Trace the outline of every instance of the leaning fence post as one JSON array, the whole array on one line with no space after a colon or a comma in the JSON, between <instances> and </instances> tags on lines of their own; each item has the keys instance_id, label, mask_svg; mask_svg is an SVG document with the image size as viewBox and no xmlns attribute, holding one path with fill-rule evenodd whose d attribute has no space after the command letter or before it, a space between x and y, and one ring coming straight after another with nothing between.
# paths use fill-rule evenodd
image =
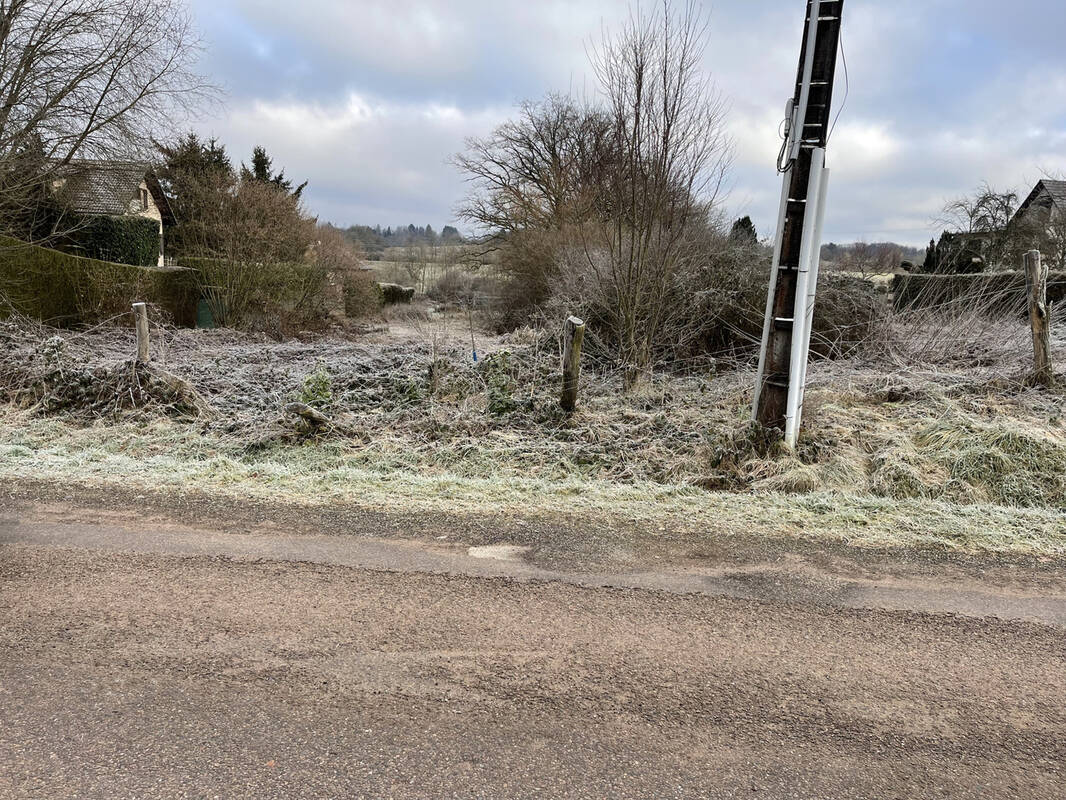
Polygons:
<instances>
[{"instance_id":1,"label":"leaning fence post","mask_svg":"<svg viewBox=\"0 0 1066 800\"><path fill-rule=\"evenodd\" d=\"M137 352L137 362L146 364L149 360L149 328L146 304L143 302L139 302L132 305L135 318L136 328Z\"/></svg>"},{"instance_id":2,"label":"leaning fence post","mask_svg":"<svg viewBox=\"0 0 1066 800\"><path fill-rule=\"evenodd\" d=\"M575 411L579 384L581 353L585 328L585 323L580 319L571 315L564 324L562 361L563 383L560 404L565 411L570 412Z\"/></svg>"},{"instance_id":3,"label":"leaning fence post","mask_svg":"<svg viewBox=\"0 0 1066 800\"><path fill-rule=\"evenodd\" d=\"M1050 350L1050 322L1047 304L1047 290L1048 266L1043 262L1040 250L1032 250L1025 254L1025 265L1028 303L1034 350L1034 366L1033 381L1044 386L1050 386L1053 380Z\"/></svg>"}]
</instances>

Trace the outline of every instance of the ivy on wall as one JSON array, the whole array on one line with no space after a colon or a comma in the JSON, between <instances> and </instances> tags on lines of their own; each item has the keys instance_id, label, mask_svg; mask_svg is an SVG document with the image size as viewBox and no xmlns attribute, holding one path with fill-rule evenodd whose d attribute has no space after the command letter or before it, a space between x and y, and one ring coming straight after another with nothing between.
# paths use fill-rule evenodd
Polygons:
<instances>
[{"instance_id":1,"label":"ivy on wall","mask_svg":"<svg viewBox=\"0 0 1066 800\"><path fill-rule=\"evenodd\" d=\"M115 263L139 266L153 266L159 263L160 247L159 222L148 218L130 216L126 217L99 216L78 218L71 233L67 234L61 249L89 258Z\"/></svg>"}]
</instances>

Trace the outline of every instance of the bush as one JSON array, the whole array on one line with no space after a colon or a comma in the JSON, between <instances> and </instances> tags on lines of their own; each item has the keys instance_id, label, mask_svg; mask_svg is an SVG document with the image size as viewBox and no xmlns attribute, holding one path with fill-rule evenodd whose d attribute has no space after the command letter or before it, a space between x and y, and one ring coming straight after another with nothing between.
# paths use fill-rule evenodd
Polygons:
<instances>
[{"instance_id":1,"label":"bush","mask_svg":"<svg viewBox=\"0 0 1066 800\"><path fill-rule=\"evenodd\" d=\"M452 267L445 270L441 276L434 282L427 294L432 299L439 302L460 304L469 307L482 307L488 302L488 298L495 296L496 280L488 275L473 273L461 267Z\"/></svg>"},{"instance_id":2,"label":"bush","mask_svg":"<svg viewBox=\"0 0 1066 800\"><path fill-rule=\"evenodd\" d=\"M970 311L980 309L993 313L1010 313L1024 308L1026 297L1026 275L1019 271L1003 271L973 274L896 275L892 282L893 304L897 311L946 306L955 306L960 310ZM1047 297L1049 302L1060 302L1066 295L1066 272L1053 272L1049 274Z\"/></svg>"},{"instance_id":3,"label":"bush","mask_svg":"<svg viewBox=\"0 0 1066 800\"><path fill-rule=\"evenodd\" d=\"M408 287L403 287L397 284L387 283L379 283L378 285L382 293L382 297L384 305L390 305L402 303L410 303L414 297L415 289Z\"/></svg>"},{"instance_id":4,"label":"bush","mask_svg":"<svg viewBox=\"0 0 1066 800\"><path fill-rule=\"evenodd\" d=\"M573 237L562 231L523 230L509 234L502 243L500 253L500 265L504 278L495 307L496 326L499 331L513 330L527 325L551 299L559 272L559 260L566 247L573 243Z\"/></svg>"},{"instance_id":5,"label":"bush","mask_svg":"<svg viewBox=\"0 0 1066 800\"><path fill-rule=\"evenodd\" d=\"M5 237L0 237L0 314L13 311L53 324L70 325L93 323L129 311L131 302L144 301L158 306L169 314L178 325L194 324L197 294L194 276L190 270L120 264L86 258L27 244Z\"/></svg>"},{"instance_id":6,"label":"bush","mask_svg":"<svg viewBox=\"0 0 1066 800\"><path fill-rule=\"evenodd\" d=\"M317 364L315 371L305 376L300 389L295 396L298 401L320 410L326 410L332 405L334 398L332 377L324 364Z\"/></svg>"},{"instance_id":7,"label":"bush","mask_svg":"<svg viewBox=\"0 0 1066 800\"><path fill-rule=\"evenodd\" d=\"M317 226L317 242L312 249L314 261L327 271L327 304L331 313L341 313L345 316L355 318L368 316L378 312L383 304L380 290L372 278L362 267L364 253L358 242L349 241L339 230L327 224Z\"/></svg>"},{"instance_id":8,"label":"bush","mask_svg":"<svg viewBox=\"0 0 1066 800\"><path fill-rule=\"evenodd\" d=\"M666 320L650 358L665 367L688 364L711 357L747 359L757 352L762 334L769 279L771 253L769 247L748 241L740 241L721 231L710 229L697 233L688 247L699 256L690 258L688 265L675 271L663 300L655 300ZM811 346L814 353L826 357L840 357L867 341L884 316L883 304L872 281L829 273L820 277ZM611 307L610 285L604 286L605 269L596 273L588 264L588 251L583 247L568 246L559 256L555 295L544 307L550 318L560 319L570 312L582 317L600 342L611 342L617 339Z\"/></svg>"},{"instance_id":9,"label":"bush","mask_svg":"<svg viewBox=\"0 0 1066 800\"><path fill-rule=\"evenodd\" d=\"M320 265L299 263L249 264L204 258L186 258L185 263L194 270L199 291L209 305L216 324L227 327L264 330L277 334L284 334L324 325L328 315L325 302L326 269Z\"/></svg>"},{"instance_id":10,"label":"bush","mask_svg":"<svg viewBox=\"0 0 1066 800\"><path fill-rule=\"evenodd\" d=\"M360 271L349 271L344 274L343 283L345 315L351 318L358 318L374 315L381 309L385 302L383 289L368 273Z\"/></svg>"},{"instance_id":11,"label":"bush","mask_svg":"<svg viewBox=\"0 0 1066 800\"><path fill-rule=\"evenodd\" d=\"M837 275L831 273L820 275L811 341L811 353L827 358L845 357L872 340L884 321L886 314L886 303L876 285L869 280L853 276Z\"/></svg>"},{"instance_id":12,"label":"bush","mask_svg":"<svg viewBox=\"0 0 1066 800\"><path fill-rule=\"evenodd\" d=\"M142 217L122 217L100 216L96 217L86 217L76 221L74 230L64 236L61 245L64 250L90 258L117 263L144 266L157 266L160 253L160 230L158 221Z\"/></svg>"}]
</instances>

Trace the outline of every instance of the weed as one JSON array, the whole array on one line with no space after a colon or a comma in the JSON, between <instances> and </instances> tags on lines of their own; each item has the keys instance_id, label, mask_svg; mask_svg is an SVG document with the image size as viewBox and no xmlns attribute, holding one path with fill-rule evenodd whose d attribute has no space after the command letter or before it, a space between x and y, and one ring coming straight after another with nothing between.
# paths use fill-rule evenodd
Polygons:
<instances>
[{"instance_id":1,"label":"weed","mask_svg":"<svg viewBox=\"0 0 1066 800\"><path fill-rule=\"evenodd\" d=\"M327 410L333 403L334 398L333 391L333 379L324 364L318 364L313 372L305 376L299 391L296 395L296 400L319 410Z\"/></svg>"}]
</instances>

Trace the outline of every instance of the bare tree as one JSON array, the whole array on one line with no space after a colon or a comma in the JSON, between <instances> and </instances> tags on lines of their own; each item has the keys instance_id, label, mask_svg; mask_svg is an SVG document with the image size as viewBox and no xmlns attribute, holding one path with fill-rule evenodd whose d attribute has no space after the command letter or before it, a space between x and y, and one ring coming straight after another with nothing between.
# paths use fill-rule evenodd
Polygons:
<instances>
[{"instance_id":1,"label":"bare tree","mask_svg":"<svg viewBox=\"0 0 1066 800\"><path fill-rule=\"evenodd\" d=\"M467 175L473 189L459 215L490 234L491 246L502 247L502 268L508 279L501 310L508 321L554 299L591 319L601 337L610 340L626 369L625 385L631 388L651 360L664 331L694 306L677 300L692 288L691 278L704 258L712 216L731 160L731 144L724 127L724 106L711 80L700 70L708 26L695 0L678 5L664 0L649 15L635 9L618 36L606 35L590 55L599 83L599 100L584 104L553 94L540 103L525 103L518 118L502 125L486 140L471 140L455 162Z\"/></svg>"},{"instance_id":2,"label":"bare tree","mask_svg":"<svg viewBox=\"0 0 1066 800\"><path fill-rule=\"evenodd\" d=\"M246 265L302 262L315 242L317 220L309 215L299 199L274 185L253 180L234 180L224 173L211 173L194 188L204 196L196 205L200 208L212 208L211 218L187 231L185 246L187 255L219 259Z\"/></svg>"},{"instance_id":3,"label":"bare tree","mask_svg":"<svg viewBox=\"0 0 1066 800\"><path fill-rule=\"evenodd\" d=\"M665 0L650 16L635 10L618 37L605 36L593 61L610 116L613 159L608 162L603 183L609 216L599 222L597 239L585 242L586 262L607 295L625 374L625 388L631 388L650 361L655 341L671 320L678 277L688 272L699 253L688 234L693 225L704 223L721 189L731 160L732 147L724 126L724 106L711 80L701 69L708 25L695 0L677 6Z\"/></svg>"},{"instance_id":4,"label":"bare tree","mask_svg":"<svg viewBox=\"0 0 1066 800\"><path fill-rule=\"evenodd\" d=\"M601 198L602 177L615 154L611 152L611 123L605 111L553 93L540 101L523 103L517 117L502 124L486 139L468 139L466 152L455 157L454 163L464 172L472 191L458 210L458 216L486 235L478 245L468 250L467 255L496 261L507 288L498 302L501 323L518 325L547 300L558 283L561 251L574 236L573 230L597 213L609 214L597 201Z\"/></svg>"},{"instance_id":5,"label":"bare tree","mask_svg":"<svg viewBox=\"0 0 1066 800\"><path fill-rule=\"evenodd\" d=\"M152 136L161 132L170 118L215 95L213 90L193 69L200 48L184 6L176 0L0 0L0 210L20 210L75 158L149 160Z\"/></svg>"},{"instance_id":6,"label":"bare tree","mask_svg":"<svg viewBox=\"0 0 1066 800\"><path fill-rule=\"evenodd\" d=\"M1002 192L984 181L972 194L947 202L935 223L949 235L940 241L944 252L938 252L938 260L942 269L961 259L978 259L983 267L1000 267L1012 263L1015 249L1015 229L1010 225L1019 201L1015 191ZM964 264L948 271L971 271L968 266Z\"/></svg>"},{"instance_id":7,"label":"bare tree","mask_svg":"<svg viewBox=\"0 0 1066 800\"><path fill-rule=\"evenodd\" d=\"M416 241L405 246L403 256L403 263L404 269L409 279L418 289L419 293L425 293L428 266L431 259L431 246L424 241Z\"/></svg>"},{"instance_id":8,"label":"bare tree","mask_svg":"<svg viewBox=\"0 0 1066 800\"><path fill-rule=\"evenodd\" d=\"M823 248L822 263L824 271L834 270L845 273L853 273L866 277L872 275L891 273L900 267L904 254L902 246L892 243L868 243L863 240L846 245L834 245L833 259L827 258L825 248Z\"/></svg>"},{"instance_id":9,"label":"bare tree","mask_svg":"<svg viewBox=\"0 0 1066 800\"><path fill-rule=\"evenodd\" d=\"M504 123L485 139L468 139L466 152L455 157L454 162L472 186L472 193L458 210L459 216L486 232L503 235L531 229L544 230L561 228L586 216L591 210L590 201L605 164L614 157L609 151L611 128L610 120L603 111L581 106L571 98L549 94L543 101L522 103L518 118Z\"/></svg>"}]
</instances>

